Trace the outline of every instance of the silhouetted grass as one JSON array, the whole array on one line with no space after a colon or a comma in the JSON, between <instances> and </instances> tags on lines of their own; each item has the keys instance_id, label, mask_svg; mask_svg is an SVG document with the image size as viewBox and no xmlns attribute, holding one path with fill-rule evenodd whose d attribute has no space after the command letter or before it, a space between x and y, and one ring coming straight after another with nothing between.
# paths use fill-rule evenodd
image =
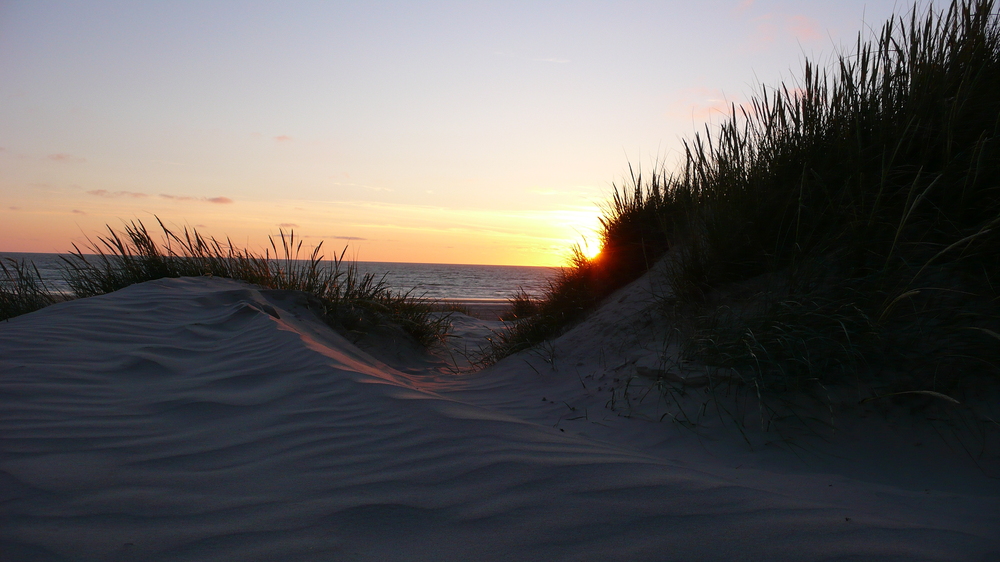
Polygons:
<instances>
[{"instance_id":1,"label":"silhouetted grass","mask_svg":"<svg viewBox=\"0 0 1000 562\"><path fill-rule=\"evenodd\" d=\"M425 345L439 339L447 329L447 320L431 314L431 304L408 293L394 293L381 278L358 272L355 264L345 261L343 252L326 262L321 252L322 243L307 254L303 252L301 239L297 241L293 233L281 233L277 240L269 238L271 246L263 255L237 248L228 240L224 243L186 228L178 235L157 219L164 240L158 243L140 220L126 224L122 233L108 227L108 234L90 242L83 250L74 244L74 251L64 260L64 276L74 295L81 298L112 292L133 284L161 278L192 276L214 276L241 280L269 289L301 291L313 296L322 307L321 314L332 326L343 331L366 331L385 325L397 325Z\"/></svg>"},{"instance_id":2,"label":"silhouetted grass","mask_svg":"<svg viewBox=\"0 0 1000 562\"><path fill-rule=\"evenodd\" d=\"M513 296L507 299L509 306L500 316L501 320L506 321L512 321L527 318L534 315L538 312L539 299L533 296L523 289L523 287L519 287Z\"/></svg>"},{"instance_id":3,"label":"silhouetted grass","mask_svg":"<svg viewBox=\"0 0 1000 562\"><path fill-rule=\"evenodd\" d=\"M646 179L633 176L630 189L616 188L603 218L603 252L592 262L578 257L537 306L542 313L514 324L494 346L494 359L557 334L603 298L642 273L666 252L673 295L667 307L687 330L687 355L740 374L738 378L764 394L821 392L825 384L848 384L873 395L915 390L968 395L997 382L1000 363L1000 302L995 280L1000 279L1000 28L993 0L953 1L944 12L911 12L908 17L893 17L872 39L859 41L828 70L806 61L801 81L763 90L713 132L710 128L686 142L685 160L676 173L658 172Z\"/></svg>"},{"instance_id":4,"label":"silhouetted grass","mask_svg":"<svg viewBox=\"0 0 1000 562\"><path fill-rule=\"evenodd\" d=\"M686 170L671 182L670 193L686 210L673 220L682 227L671 280L678 300L734 309L734 302L721 303L711 294L720 287L735 286L761 275L775 276L770 290L738 302L739 313L714 314L712 322L695 323L691 355L741 371L760 388L781 391L854 380L876 393L915 389L967 393L979 382L995 381L1000 360L1000 341L990 335L1000 328L997 294L992 281L1000 271L1000 138L1000 38L993 1L953 2L947 11L891 19L872 42L858 41L854 53L840 57L837 67L828 74L807 61L801 83L763 92L722 126L716 135L697 136L687 144Z\"/></svg>"},{"instance_id":5,"label":"silhouetted grass","mask_svg":"<svg viewBox=\"0 0 1000 562\"><path fill-rule=\"evenodd\" d=\"M42 279L36 267L28 262L11 258L0 259L0 321L38 310L55 302L55 298Z\"/></svg>"}]
</instances>

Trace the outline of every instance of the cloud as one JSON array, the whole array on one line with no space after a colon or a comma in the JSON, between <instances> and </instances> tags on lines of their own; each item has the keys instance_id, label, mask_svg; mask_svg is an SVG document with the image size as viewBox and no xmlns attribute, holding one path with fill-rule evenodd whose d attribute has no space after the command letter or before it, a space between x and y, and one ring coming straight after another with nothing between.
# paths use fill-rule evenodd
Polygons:
<instances>
[{"instance_id":1,"label":"cloud","mask_svg":"<svg viewBox=\"0 0 1000 562\"><path fill-rule=\"evenodd\" d=\"M177 201L198 201L219 204L229 204L235 202L231 198L218 196L210 198L206 197L199 198L190 196L182 196L167 194L160 194L159 196L165 199Z\"/></svg>"},{"instance_id":2,"label":"cloud","mask_svg":"<svg viewBox=\"0 0 1000 562\"><path fill-rule=\"evenodd\" d=\"M102 189L98 190L91 190L86 192L87 194L100 197L111 198L123 197L140 198L148 197L148 194L138 192L122 191L112 192Z\"/></svg>"},{"instance_id":3,"label":"cloud","mask_svg":"<svg viewBox=\"0 0 1000 562\"><path fill-rule=\"evenodd\" d=\"M280 142L293 141L292 137L285 135L275 136L274 139L275 141Z\"/></svg>"},{"instance_id":4,"label":"cloud","mask_svg":"<svg viewBox=\"0 0 1000 562\"><path fill-rule=\"evenodd\" d=\"M755 48L765 48L771 46L780 38L791 38L803 43L819 41L823 38L822 32L823 28L817 20L801 15L767 14L753 19L756 25L751 40Z\"/></svg>"},{"instance_id":5,"label":"cloud","mask_svg":"<svg viewBox=\"0 0 1000 562\"><path fill-rule=\"evenodd\" d=\"M21 207L13 206L8 207L8 209L12 211L17 211L21 209Z\"/></svg>"},{"instance_id":6,"label":"cloud","mask_svg":"<svg viewBox=\"0 0 1000 562\"><path fill-rule=\"evenodd\" d=\"M332 236L328 238L341 240L354 241L364 241L368 238L349 236Z\"/></svg>"},{"instance_id":7,"label":"cloud","mask_svg":"<svg viewBox=\"0 0 1000 562\"><path fill-rule=\"evenodd\" d=\"M299 226L298 224L292 223L280 223L278 226L281 228L298 228Z\"/></svg>"},{"instance_id":8,"label":"cloud","mask_svg":"<svg viewBox=\"0 0 1000 562\"><path fill-rule=\"evenodd\" d=\"M84 211L76 209L73 209L72 212L74 214L86 215L87 213L84 212Z\"/></svg>"},{"instance_id":9,"label":"cloud","mask_svg":"<svg viewBox=\"0 0 1000 562\"><path fill-rule=\"evenodd\" d=\"M787 23L788 28L795 37L802 41L814 41L822 39L821 31L821 27L818 21L808 17L800 15L796 15L788 18Z\"/></svg>"},{"instance_id":10,"label":"cloud","mask_svg":"<svg viewBox=\"0 0 1000 562\"><path fill-rule=\"evenodd\" d=\"M742 0L739 4L736 9L737 13L742 13L749 9L753 4L755 0Z\"/></svg>"},{"instance_id":11,"label":"cloud","mask_svg":"<svg viewBox=\"0 0 1000 562\"><path fill-rule=\"evenodd\" d=\"M49 160L66 163L85 162L86 160L82 158L73 156L69 154L65 153L57 153L55 154L51 154L46 157Z\"/></svg>"}]
</instances>

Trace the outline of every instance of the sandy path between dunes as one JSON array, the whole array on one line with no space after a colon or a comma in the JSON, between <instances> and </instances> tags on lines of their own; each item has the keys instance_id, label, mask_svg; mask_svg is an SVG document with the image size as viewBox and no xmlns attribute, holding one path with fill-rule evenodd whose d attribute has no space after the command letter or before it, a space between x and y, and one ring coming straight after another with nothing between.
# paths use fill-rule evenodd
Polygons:
<instances>
[{"instance_id":1,"label":"sandy path between dunes","mask_svg":"<svg viewBox=\"0 0 1000 562\"><path fill-rule=\"evenodd\" d=\"M557 342L562 371L541 355L516 357L475 375L446 375L435 362L387 366L318 323L296 304L230 280L190 278L147 282L104 296L59 304L0 324L0 557L1 561L94 560L820 560L825 559L1000 560L1000 492L993 481L960 468L934 478L963 482L924 491L916 480L903 486L834 469L792 469L778 454L709 452L668 424L649 425L614 414L596 389L608 352L597 358L601 322L567 334ZM467 333L475 332L475 321L460 318ZM566 415L573 407L588 411L585 417Z\"/></svg>"}]
</instances>

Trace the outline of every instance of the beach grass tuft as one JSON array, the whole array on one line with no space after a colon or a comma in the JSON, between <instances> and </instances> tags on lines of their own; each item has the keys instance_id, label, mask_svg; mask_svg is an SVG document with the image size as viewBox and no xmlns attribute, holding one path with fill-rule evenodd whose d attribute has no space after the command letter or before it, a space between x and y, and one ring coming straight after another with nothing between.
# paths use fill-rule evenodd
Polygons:
<instances>
[{"instance_id":1,"label":"beach grass tuft","mask_svg":"<svg viewBox=\"0 0 1000 562\"><path fill-rule=\"evenodd\" d=\"M38 310L56 302L56 298L46 285L36 267L29 262L10 258L0 259L0 321Z\"/></svg>"},{"instance_id":2,"label":"beach grass tuft","mask_svg":"<svg viewBox=\"0 0 1000 562\"><path fill-rule=\"evenodd\" d=\"M76 297L83 298L112 292L133 284L163 278L191 276L214 276L241 280L268 289L307 292L320 307L319 314L332 326L341 331L365 332L385 325L397 326L425 345L439 341L448 328L447 318L432 314L433 304L408 292L399 293L390 289L383 279L370 274L361 274L354 263L345 260L346 249L328 261L322 253L322 242L308 252L303 250L303 241L292 232L269 238L270 246L261 254L238 248L228 238L225 242L200 234L196 229L174 232L157 219L162 240L158 242L141 221L126 223L122 232L107 226L108 233L90 241L82 248L74 244L74 251L62 258L64 278Z\"/></svg>"},{"instance_id":3,"label":"beach grass tuft","mask_svg":"<svg viewBox=\"0 0 1000 562\"><path fill-rule=\"evenodd\" d=\"M662 311L676 321L687 357L734 373L760 395L824 394L827 385L851 385L862 398L928 391L960 400L1000 381L1000 98L1000 27L993 0L953 0L945 10L913 8L906 16L894 17L867 39L860 34L852 51L841 54L829 68L806 60L800 80L762 89L747 104L732 107L729 119L686 140L683 163L671 173L661 166L651 175L632 173L625 189L616 186L602 218L602 253L592 261L577 255L536 306L537 314L514 322L496 341L489 354L491 362L556 335L611 293L664 259L672 292Z\"/></svg>"}]
</instances>

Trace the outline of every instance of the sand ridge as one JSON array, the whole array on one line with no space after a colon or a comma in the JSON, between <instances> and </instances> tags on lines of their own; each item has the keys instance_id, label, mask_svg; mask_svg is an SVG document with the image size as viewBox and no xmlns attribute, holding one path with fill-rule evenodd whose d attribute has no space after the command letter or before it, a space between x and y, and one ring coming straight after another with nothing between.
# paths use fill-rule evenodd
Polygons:
<instances>
[{"instance_id":1,"label":"sand ridge","mask_svg":"<svg viewBox=\"0 0 1000 562\"><path fill-rule=\"evenodd\" d=\"M612 333L621 319L643 313L641 283L544 352L512 357L480 373L450 373L437 362L416 358L407 369L405 353L377 359L318 322L296 300L225 279L185 278L147 282L104 296L62 303L0 325L0 560L776 560L867 559L984 560L1000 558L1000 492L989 482L932 493L832 472L787 469L782 459L735 468L733 462L767 456L767 452L739 453L737 447L701 447L671 424L652 425L608 409L604 377L653 353ZM472 320L458 318L467 337L482 332Z\"/></svg>"}]
</instances>

